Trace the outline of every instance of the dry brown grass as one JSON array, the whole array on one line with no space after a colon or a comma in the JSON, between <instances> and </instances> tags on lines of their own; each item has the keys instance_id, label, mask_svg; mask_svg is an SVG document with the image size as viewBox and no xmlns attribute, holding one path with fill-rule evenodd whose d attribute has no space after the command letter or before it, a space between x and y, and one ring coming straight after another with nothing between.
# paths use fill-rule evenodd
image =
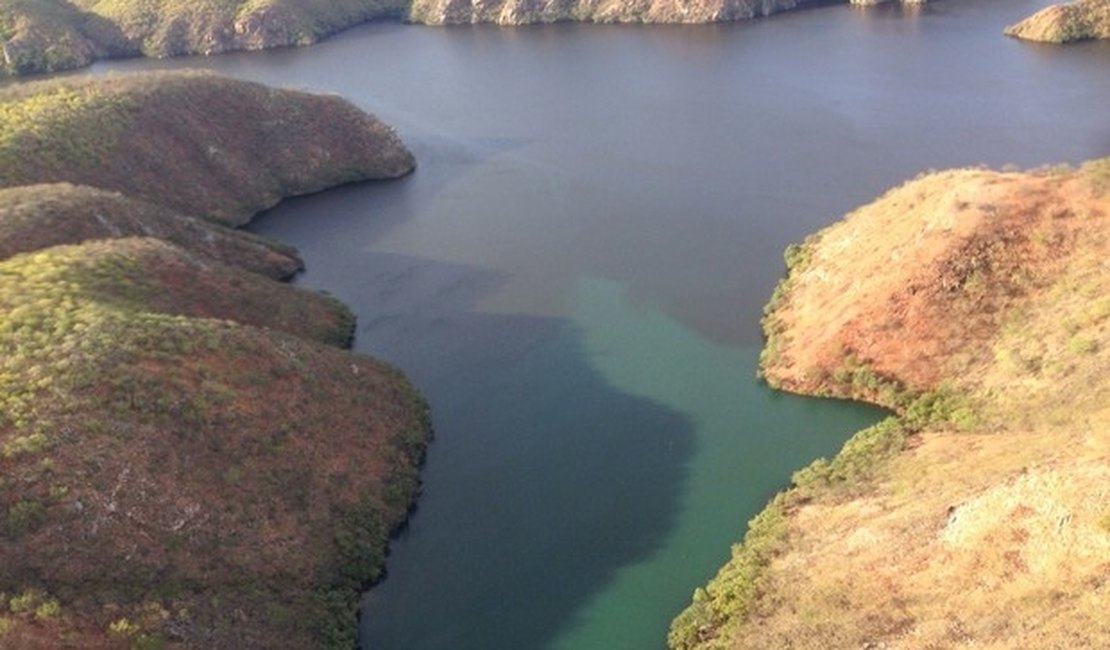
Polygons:
<instances>
[{"instance_id":1,"label":"dry brown grass","mask_svg":"<svg viewBox=\"0 0 1110 650\"><path fill-rule=\"evenodd\" d=\"M755 579L757 597L746 613L702 630L696 648L883 648L907 650L946 648L1110 648L1110 337L1110 160L1104 158L1077 169L1048 169L1029 174L966 170L927 175L893 191L824 231L802 252L768 321L777 346L764 369L769 379L793 390L879 398L897 393L867 392L853 381L873 375L910 390L943 391L964 397L976 412L969 431L926 430L908 438L904 451L854 479L850 491L812 484L787 496L786 526L773 556ZM864 374L842 372L847 361L866 369Z\"/></svg>"},{"instance_id":2,"label":"dry brown grass","mask_svg":"<svg viewBox=\"0 0 1110 650\"><path fill-rule=\"evenodd\" d=\"M865 497L848 501L820 500L800 508L790 520L790 549L769 566L765 597L757 612L725 648L839 648L884 647L912 650L932 648L1110 648L1110 627L1104 614L1110 598L1110 534L1103 523L1110 506L1110 443L1104 415L1101 429L1002 434L921 434L913 447L891 464Z\"/></svg>"}]
</instances>

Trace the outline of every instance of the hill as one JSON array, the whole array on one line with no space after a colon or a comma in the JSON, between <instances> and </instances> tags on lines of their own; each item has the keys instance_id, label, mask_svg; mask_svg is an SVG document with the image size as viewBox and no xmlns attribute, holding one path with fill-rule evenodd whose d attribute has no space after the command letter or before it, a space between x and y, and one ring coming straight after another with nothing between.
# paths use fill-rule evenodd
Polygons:
<instances>
[{"instance_id":1,"label":"hill","mask_svg":"<svg viewBox=\"0 0 1110 650\"><path fill-rule=\"evenodd\" d=\"M400 373L379 361L344 350L353 330L353 315L334 299L274 281L301 266L294 250L179 211L158 201L157 187L175 188L194 168L171 147L158 175L137 196L59 181L73 177L74 158L52 154L93 142L111 154L101 175L90 164L80 172L110 187L120 171L148 164L151 149L125 144L168 137L157 131L103 132L113 119L149 115L148 101L171 113L156 122L138 121L144 130L180 125L177 138L201 128L228 128L218 120L240 98L265 116L288 110L267 146L289 158L319 156L315 177L273 191L350 177L347 160L412 159L387 128L339 101L194 74L33 84L6 97L5 109L27 117L43 109L49 118L5 122L6 153L21 149L40 184L0 190L0 439L0 648L348 648L354 644L358 592L380 575L389 534L403 521L417 489L417 472L430 431L426 404ZM228 210L208 195L174 204L212 207L214 215L249 217L245 206L260 205L258 183L219 186L234 200ZM324 116L312 112L338 104L342 127L367 129L308 144ZM254 136L218 140L228 160L250 162ZM166 103L167 99L217 94L229 104Z\"/></svg>"},{"instance_id":2,"label":"hill","mask_svg":"<svg viewBox=\"0 0 1110 650\"><path fill-rule=\"evenodd\" d=\"M341 98L273 88L205 73L175 72L68 79L26 83L0 88L0 187L66 182L114 191L181 212L213 219L228 225L240 225L281 198L312 192L347 182L398 177L412 171L415 161L391 128Z\"/></svg>"},{"instance_id":3,"label":"hill","mask_svg":"<svg viewBox=\"0 0 1110 650\"><path fill-rule=\"evenodd\" d=\"M1022 173L973 169L930 174L906 184L786 252L789 271L768 308L762 372L771 385L801 393L863 399L890 407L897 416L856 435L832 461L819 461L794 475L794 488L780 495L756 518L731 560L672 625L670 643L673 648L768 648L880 647L917 648L1108 647L1110 630L1104 614L1110 568L1110 410L1110 281L1110 158L1081 165Z\"/></svg>"},{"instance_id":4,"label":"hill","mask_svg":"<svg viewBox=\"0 0 1110 650\"><path fill-rule=\"evenodd\" d=\"M478 23L491 23L510 25L572 21L607 23L704 23L750 19L806 5L806 0L705 0L701 2L689 3L676 0L559 0L552 2L529 0L495 0L490 2L438 0L413 0L409 16L412 21L432 25Z\"/></svg>"},{"instance_id":5,"label":"hill","mask_svg":"<svg viewBox=\"0 0 1110 650\"><path fill-rule=\"evenodd\" d=\"M43 0L0 0L0 76L23 75L63 70L85 66L100 58L124 57L138 55L139 49L130 43L119 27L104 17L82 11L67 2Z\"/></svg>"},{"instance_id":6,"label":"hill","mask_svg":"<svg viewBox=\"0 0 1110 650\"><path fill-rule=\"evenodd\" d=\"M608 23L700 23L743 20L816 4L815 0L605 0L207 0L0 0L0 48L6 56L0 63L0 75L24 75L84 66L99 58L139 55L162 57L260 49L311 44L331 34L371 20L387 18L432 25L479 23L510 25L572 21ZM874 4L876 0L849 0L853 4ZM901 0L915 5L925 0Z\"/></svg>"},{"instance_id":7,"label":"hill","mask_svg":"<svg viewBox=\"0 0 1110 650\"><path fill-rule=\"evenodd\" d=\"M261 49L309 44L338 31L377 18L402 16L406 3L395 0L205 0L199 3L180 0L0 0L0 76L43 73L85 66L98 59L143 55L161 57Z\"/></svg>"},{"instance_id":8,"label":"hill","mask_svg":"<svg viewBox=\"0 0 1110 650\"><path fill-rule=\"evenodd\" d=\"M81 243L88 240L133 237L151 237L166 240L209 259L242 268L277 279L289 278L303 268L303 262L292 247L242 231L229 229L213 222L183 214L147 201L130 198L119 193L65 183L55 183L0 189L0 259L56 245Z\"/></svg>"},{"instance_id":9,"label":"hill","mask_svg":"<svg viewBox=\"0 0 1110 650\"><path fill-rule=\"evenodd\" d=\"M177 56L187 54L209 54L233 50L248 50L310 44L337 31L376 18L401 16L405 2L397 0L207 0L203 2L180 0L158 0L154 2L136 2L132 0L74 0L75 5L118 26L131 42L138 43L145 55L157 57Z\"/></svg>"},{"instance_id":10,"label":"hill","mask_svg":"<svg viewBox=\"0 0 1110 650\"><path fill-rule=\"evenodd\" d=\"M1075 0L1074 2L1052 5L1041 10L1022 21L1005 29L1007 35L1027 40L1055 43L1062 43L1092 39L1103 39L1110 38L1110 0Z\"/></svg>"}]
</instances>

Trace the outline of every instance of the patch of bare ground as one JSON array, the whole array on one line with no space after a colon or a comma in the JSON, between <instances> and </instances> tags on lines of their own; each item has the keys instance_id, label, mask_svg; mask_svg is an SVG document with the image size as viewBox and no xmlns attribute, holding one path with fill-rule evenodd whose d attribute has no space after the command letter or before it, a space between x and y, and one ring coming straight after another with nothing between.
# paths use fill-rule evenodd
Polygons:
<instances>
[{"instance_id":1,"label":"patch of bare ground","mask_svg":"<svg viewBox=\"0 0 1110 650\"><path fill-rule=\"evenodd\" d=\"M787 252L790 271L769 307L763 371L770 382L793 391L869 399L893 408L899 417L857 435L833 461L820 461L795 475L795 485L751 523L751 530L730 561L671 627L674 648L1070 648L1110 648L1110 390L1110 161L1102 158L1076 168L1060 167L1021 173L971 169L930 174L909 182Z\"/></svg>"}]
</instances>

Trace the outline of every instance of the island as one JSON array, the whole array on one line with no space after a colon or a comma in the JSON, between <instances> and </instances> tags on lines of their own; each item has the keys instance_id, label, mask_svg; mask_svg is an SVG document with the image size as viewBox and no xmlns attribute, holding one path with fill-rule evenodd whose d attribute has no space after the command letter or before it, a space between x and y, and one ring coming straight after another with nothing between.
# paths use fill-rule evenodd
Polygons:
<instances>
[{"instance_id":1,"label":"island","mask_svg":"<svg viewBox=\"0 0 1110 650\"><path fill-rule=\"evenodd\" d=\"M1110 642L1105 613L1110 532L1110 385L1106 381L1110 335L1110 157L1071 167L1065 165L1025 172L966 169L923 174L786 251L787 274L767 306L761 372L770 385L792 392L869 401L890 408L894 416L855 435L832 460L821 459L794 474L792 488L780 494L754 520L729 561L672 624L668 642L673 650L761 648L1106 647Z\"/></svg>"},{"instance_id":2,"label":"island","mask_svg":"<svg viewBox=\"0 0 1110 650\"><path fill-rule=\"evenodd\" d=\"M413 170L413 157L390 128L343 100L195 73L159 73L36 82L0 89L0 437L0 646L24 648L149 648L164 647L349 648L355 644L358 593L381 575L388 537L408 517L430 428L428 406L398 369L349 351L355 316L334 298L281 282L303 266L294 249L232 228L284 197L355 180L396 178Z\"/></svg>"}]
</instances>

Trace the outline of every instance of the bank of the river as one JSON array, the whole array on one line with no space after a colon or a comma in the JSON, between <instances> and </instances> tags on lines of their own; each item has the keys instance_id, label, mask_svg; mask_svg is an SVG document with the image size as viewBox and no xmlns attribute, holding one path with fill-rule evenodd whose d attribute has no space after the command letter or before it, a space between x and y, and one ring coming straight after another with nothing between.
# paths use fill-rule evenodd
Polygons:
<instances>
[{"instance_id":1,"label":"bank of the river","mask_svg":"<svg viewBox=\"0 0 1110 650\"><path fill-rule=\"evenodd\" d=\"M1110 158L1085 163L1021 173L972 169L930 174L905 184L786 252L790 270L769 306L762 371L772 385L797 392L868 399L897 410L898 417L856 435L833 461L819 461L794 475L794 486L752 521L743 546L671 627L672 648L863 647L1106 647L1110 640L1105 614L1110 468L1110 277L1105 266L1110 247Z\"/></svg>"},{"instance_id":2,"label":"bank of the river","mask_svg":"<svg viewBox=\"0 0 1110 650\"><path fill-rule=\"evenodd\" d=\"M518 25L572 21L602 23L705 23L744 20L827 2L811 0L698 0L692 3L673 0L561 0L553 3L534 0L497 0L489 2L425 0L237 0L200 6L187 2L162 1L154 3L125 0L77 0L61 3L50 0L0 0L0 76L16 76L54 72L86 66L99 59L144 56L157 58L310 45L333 34L371 20L394 19L431 25L487 23ZM850 0L854 4L872 4L872 0ZM909 4L921 4L926 0L901 0Z\"/></svg>"},{"instance_id":3,"label":"bank of the river","mask_svg":"<svg viewBox=\"0 0 1110 650\"><path fill-rule=\"evenodd\" d=\"M352 311L331 297L277 282L302 267L295 249L220 224L240 223L282 197L357 179L393 177L411 170L412 157L389 128L340 99L269 88L206 74L166 73L26 84L0 90L0 273L0 592L0 648L265 647L269 648L348 647L354 644L358 591L380 576L388 537L407 515L430 427L425 401L396 369L347 349L355 326Z\"/></svg>"}]
</instances>

